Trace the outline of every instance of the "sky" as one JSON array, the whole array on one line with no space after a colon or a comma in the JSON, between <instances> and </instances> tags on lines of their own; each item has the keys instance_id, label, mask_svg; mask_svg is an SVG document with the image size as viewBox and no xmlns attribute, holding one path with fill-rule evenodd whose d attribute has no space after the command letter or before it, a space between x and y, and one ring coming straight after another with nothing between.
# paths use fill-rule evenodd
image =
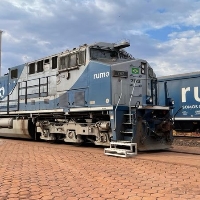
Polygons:
<instances>
[{"instance_id":1,"label":"sky","mask_svg":"<svg viewBox=\"0 0 200 200\"><path fill-rule=\"evenodd\" d=\"M200 71L200 0L0 0L0 28L3 32L2 37L2 75L7 72L8 68L50 55L61 52L67 49L72 49L86 43L89 44L96 42L106 42L117 43L124 40L130 41L131 46L125 49L136 58L141 58L147 60L155 72L158 77L162 76L186 73L191 72Z\"/></svg>"}]
</instances>

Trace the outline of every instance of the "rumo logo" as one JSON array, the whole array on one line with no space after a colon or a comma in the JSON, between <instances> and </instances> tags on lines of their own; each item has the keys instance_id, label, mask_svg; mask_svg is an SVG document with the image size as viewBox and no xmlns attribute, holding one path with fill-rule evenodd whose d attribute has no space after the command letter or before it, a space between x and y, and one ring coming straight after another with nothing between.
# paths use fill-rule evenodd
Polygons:
<instances>
[{"instance_id":1,"label":"rumo logo","mask_svg":"<svg viewBox=\"0 0 200 200\"><path fill-rule=\"evenodd\" d=\"M100 73L94 74L94 79L99 79L109 77L110 73L108 72L102 72Z\"/></svg>"},{"instance_id":2,"label":"rumo logo","mask_svg":"<svg viewBox=\"0 0 200 200\"><path fill-rule=\"evenodd\" d=\"M187 98L186 100L186 96L187 92L188 92L192 91L190 89L192 88L188 87L186 88L182 88L182 102L186 102ZM199 95L198 87L194 87L194 99L198 102L200 102L200 99L198 93Z\"/></svg>"}]
</instances>

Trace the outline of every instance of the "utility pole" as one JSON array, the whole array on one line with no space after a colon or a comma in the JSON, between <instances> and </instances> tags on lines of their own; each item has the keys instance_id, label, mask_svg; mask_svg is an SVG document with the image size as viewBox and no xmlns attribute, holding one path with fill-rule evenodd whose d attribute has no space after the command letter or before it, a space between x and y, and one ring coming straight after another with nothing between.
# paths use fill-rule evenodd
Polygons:
<instances>
[{"instance_id":1,"label":"utility pole","mask_svg":"<svg viewBox=\"0 0 200 200\"><path fill-rule=\"evenodd\" d=\"M2 35L3 31L0 30L0 77L1 75L1 51L2 53L1 48L1 43Z\"/></svg>"}]
</instances>

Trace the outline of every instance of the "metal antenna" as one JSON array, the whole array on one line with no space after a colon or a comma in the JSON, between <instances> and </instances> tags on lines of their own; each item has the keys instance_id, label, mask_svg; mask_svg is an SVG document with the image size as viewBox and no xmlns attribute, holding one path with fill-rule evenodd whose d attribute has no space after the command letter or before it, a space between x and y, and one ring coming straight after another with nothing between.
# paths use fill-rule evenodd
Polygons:
<instances>
[{"instance_id":1,"label":"metal antenna","mask_svg":"<svg viewBox=\"0 0 200 200\"><path fill-rule=\"evenodd\" d=\"M1 43L2 35L3 31L0 30L0 77L1 75Z\"/></svg>"}]
</instances>

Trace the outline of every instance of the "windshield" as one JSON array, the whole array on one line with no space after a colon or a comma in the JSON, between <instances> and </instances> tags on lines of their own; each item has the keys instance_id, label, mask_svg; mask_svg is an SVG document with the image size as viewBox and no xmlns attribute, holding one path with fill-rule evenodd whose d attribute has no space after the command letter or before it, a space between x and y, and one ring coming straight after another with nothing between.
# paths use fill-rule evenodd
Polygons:
<instances>
[{"instance_id":1,"label":"windshield","mask_svg":"<svg viewBox=\"0 0 200 200\"><path fill-rule=\"evenodd\" d=\"M111 49L109 50L105 49L91 48L90 51L90 56L92 60L103 59L134 59L131 54L127 53L125 50L111 50Z\"/></svg>"},{"instance_id":2,"label":"windshield","mask_svg":"<svg viewBox=\"0 0 200 200\"><path fill-rule=\"evenodd\" d=\"M96 59L103 59L101 58L105 59L109 59L118 58L118 52L113 50L109 50L101 49L91 48L90 51L90 55L91 59L95 60Z\"/></svg>"}]
</instances>

